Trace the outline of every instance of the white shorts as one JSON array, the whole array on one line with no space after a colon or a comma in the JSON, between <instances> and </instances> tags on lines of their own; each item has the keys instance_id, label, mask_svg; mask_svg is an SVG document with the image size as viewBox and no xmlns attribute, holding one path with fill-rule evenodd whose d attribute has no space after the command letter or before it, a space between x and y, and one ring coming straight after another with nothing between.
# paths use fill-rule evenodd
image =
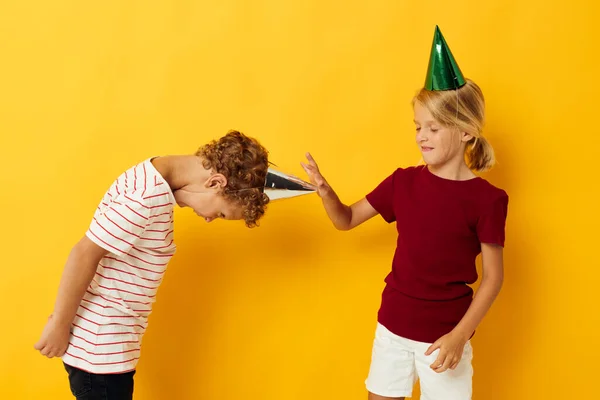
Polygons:
<instances>
[{"instance_id":1,"label":"white shorts","mask_svg":"<svg viewBox=\"0 0 600 400\"><path fill-rule=\"evenodd\" d=\"M424 355L431 344L406 339L392 333L378 322L375 336L370 369L366 383L367 391L377 395L387 397L411 397L414 384L419 378L420 382L422 400L470 400L472 396L472 380L473 370L471 362L473 355L471 344L467 341L461 360L455 369L439 373L432 370L429 366L436 360L439 350L434 351L429 357Z\"/></svg>"}]
</instances>

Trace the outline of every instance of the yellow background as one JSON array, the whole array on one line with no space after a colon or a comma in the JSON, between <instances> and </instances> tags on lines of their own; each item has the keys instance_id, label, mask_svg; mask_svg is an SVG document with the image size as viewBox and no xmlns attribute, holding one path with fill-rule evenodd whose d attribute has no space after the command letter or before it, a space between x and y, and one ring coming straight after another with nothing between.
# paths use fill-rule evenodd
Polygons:
<instances>
[{"instance_id":1,"label":"yellow background","mask_svg":"<svg viewBox=\"0 0 600 400\"><path fill-rule=\"evenodd\" d=\"M589 398L597 392L599 316L597 294L600 275L598 256L598 92L598 3L575 0L552 6L546 1L256 1L53 1L3 0L0 4L0 209L2 213L0 395L2 399L70 399L66 374L59 360L46 360L32 349L52 308L63 265L71 246L84 234L97 203L114 178L125 169L149 156L193 152L199 145L234 128L261 139L281 169L300 175L303 153L310 149L341 197L349 203L364 195L395 168L420 162L413 136L411 97L423 83L435 24L439 24L465 75L482 85L488 105L486 132L501 163L485 177L510 193L505 288L475 338L475 399ZM379 298L394 249L395 229L378 218L349 233L339 232L331 227L316 195L273 203L259 230L247 230L242 224L220 221L207 225L185 209L176 211L176 238L179 248L159 293L136 379L136 399L271 400L367 399L363 384L368 368Z\"/></svg>"}]
</instances>

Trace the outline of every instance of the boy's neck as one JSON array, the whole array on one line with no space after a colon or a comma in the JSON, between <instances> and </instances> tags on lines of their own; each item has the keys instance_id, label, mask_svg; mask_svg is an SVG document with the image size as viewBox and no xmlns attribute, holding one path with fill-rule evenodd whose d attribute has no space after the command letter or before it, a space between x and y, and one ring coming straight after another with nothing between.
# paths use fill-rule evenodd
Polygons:
<instances>
[{"instance_id":1,"label":"boy's neck","mask_svg":"<svg viewBox=\"0 0 600 400\"><path fill-rule=\"evenodd\" d=\"M175 156L166 156L154 158L151 162L157 170L169 185L172 191L177 190L185 186L196 183L197 184L205 182L209 178L211 174L210 170L205 169L203 165L200 157L193 155L177 155Z\"/></svg>"}]
</instances>

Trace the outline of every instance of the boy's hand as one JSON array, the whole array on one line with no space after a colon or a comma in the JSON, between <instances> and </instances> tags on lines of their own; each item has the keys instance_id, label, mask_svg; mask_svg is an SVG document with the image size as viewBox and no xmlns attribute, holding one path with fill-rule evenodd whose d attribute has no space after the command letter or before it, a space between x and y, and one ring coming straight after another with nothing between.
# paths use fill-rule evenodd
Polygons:
<instances>
[{"instance_id":1,"label":"boy's hand","mask_svg":"<svg viewBox=\"0 0 600 400\"><path fill-rule=\"evenodd\" d=\"M70 323L64 323L52 315L49 317L40 339L34 346L35 349L39 351L43 355L49 358L56 357L61 357L65 352L69 344L70 334Z\"/></svg>"},{"instance_id":2,"label":"boy's hand","mask_svg":"<svg viewBox=\"0 0 600 400\"><path fill-rule=\"evenodd\" d=\"M301 163L301 165L307 174L311 183L317 187L317 194L322 197L330 190L330 187L325 179L321 174L319 170L318 166L313 158L310 153L306 153L306 157L308 161L308 164Z\"/></svg>"},{"instance_id":3,"label":"boy's hand","mask_svg":"<svg viewBox=\"0 0 600 400\"><path fill-rule=\"evenodd\" d=\"M431 355L436 349L439 349L439 353L434 363L429 366L436 372L441 373L449 369L455 369L461 360L467 340L465 340L463 336L455 332L450 332L439 339L429 347L425 354L427 356Z\"/></svg>"}]
</instances>

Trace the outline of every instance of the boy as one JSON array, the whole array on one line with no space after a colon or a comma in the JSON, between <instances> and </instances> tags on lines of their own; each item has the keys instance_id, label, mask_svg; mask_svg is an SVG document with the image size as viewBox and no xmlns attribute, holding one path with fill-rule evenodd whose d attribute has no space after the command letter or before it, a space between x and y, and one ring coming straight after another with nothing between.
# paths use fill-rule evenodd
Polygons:
<instances>
[{"instance_id":1,"label":"boy","mask_svg":"<svg viewBox=\"0 0 600 400\"><path fill-rule=\"evenodd\" d=\"M118 400L133 399L133 377L140 352L140 344L157 290L169 261L175 252L173 237L173 206L189 207L208 222L218 218L233 220L244 219L247 227L254 227L265 211L269 198L263 191L268 170L268 151L255 140L236 131L231 131L227 135L200 148L195 155L157 157L145 161L124 172L109 188L97 210L86 234L72 249L64 269L54 309L35 348L48 357L62 357L69 378L72 393L79 400Z\"/></svg>"}]
</instances>

